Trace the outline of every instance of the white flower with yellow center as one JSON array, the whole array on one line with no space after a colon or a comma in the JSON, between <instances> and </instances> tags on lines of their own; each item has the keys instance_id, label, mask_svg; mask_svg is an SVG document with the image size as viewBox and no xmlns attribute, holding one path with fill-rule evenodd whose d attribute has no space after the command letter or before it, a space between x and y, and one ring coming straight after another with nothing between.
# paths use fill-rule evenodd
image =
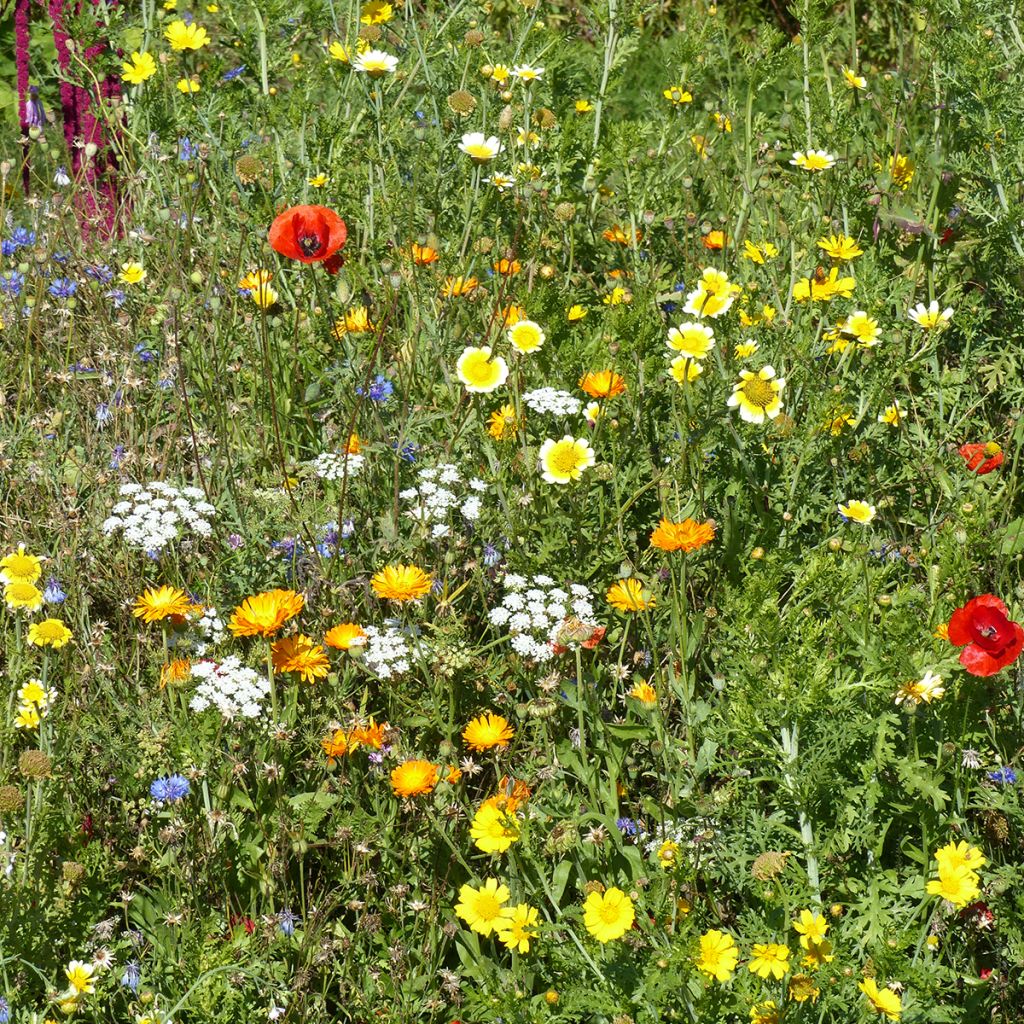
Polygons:
<instances>
[{"instance_id":1,"label":"white flower with yellow center","mask_svg":"<svg viewBox=\"0 0 1024 1024\"><path fill-rule=\"evenodd\" d=\"M837 505L838 512L844 519L863 525L868 525L876 516L876 507L862 500L851 500Z\"/></svg>"},{"instance_id":2,"label":"white flower with yellow center","mask_svg":"<svg viewBox=\"0 0 1024 1024\"><path fill-rule=\"evenodd\" d=\"M700 360L706 357L715 346L714 337L714 330L701 324L692 322L686 322L669 329L667 339L667 344L670 349L689 359Z\"/></svg>"},{"instance_id":3,"label":"white flower with yellow center","mask_svg":"<svg viewBox=\"0 0 1024 1024\"><path fill-rule=\"evenodd\" d=\"M836 162L836 157L823 150L810 149L805 152L795 151L789 164L811 172L819 172L832 168Z\"/></svg>"},{"instance_id":4,"label":"white flower with yellow center","mask_svg":"<svg viewBox=\"0 0 1024 1024\"><path fill-rule=\"evenodd\" d=\"M351 64L354 71L364 73L373 78L381 77L387 74L394 74L399 62L397 57L381 50L372 49L362 53L358 54Z\"/></svg>"},{"instance_id":5,"label":"white flower with yellow center","mask_svg":"<svg viewBox=\"0 0 1024 1024\"><path fill-rule=\"evenodd\" d=\"M920 680L910 681L902 685L895 696L895 703L899 705L905 702L909 707L914 708L920 703L929 703L941 699L945 692L942 677L928 670Z\"/></svg>"},{"instance_id":6,"label":"white flower with yellow center","mask_svg":"<svg viewBox=\"0 0 1024 1024\"><path fill-rule=\"evenodd\" d=\"M951 322L954 310L950 306L940 311L938 302L934 300L926 308L923 303L919 303L908 311L909 318L925 330L942 330Z\"/></svg>"},{"instance_id":7,"label":"white flower with yellow center","mask_svg":"<svg viewBox=\"0 0 1024 1024\"><path fill-rule=\"evenodd\" d=\"M703 373L702 363L687 356L681 355L673 359L668 372L670 377L680 385L694 381Z\"/></svg>"},{"instance_id":8,"label":"white flower with yellow center","mask_svg":"<svg viewBox=\"0 0 1024 1024\"><path fill-rule=\"evenodd\" d=\"M492 357L492 350L490 346L476 347L469 346L464 349L456 364L456 371L459 379L470 393L491 393L506 382L508 374L507 362L500 356Z\"/></svg>"},{"instance_id":9,"label":"white flower with yellow center","mask_svg":"<svg viewBox=\"0 0 1024 1024\"><path fill-rule=\"evenodd\" d=\"M515 176L511 174L496 172L491 177L484 179L484 183L492 185L501 193L507 192L513 188L516 182Z\"/></svg>"},{"instance_id":10,"label":"white flower with yellow center","mask_svg":"<svg viewBox=\"0 0 1024 1024\"><path fill-rule=\"evenodd\" d=\"M514 65L511 74L521 81L528 83L540 80L544 73L545 68L528 65Z\"/></svg>"},{"instance_id":11,"label":"white flower with yellow center","mask_svg":"<svg viewBox=\"0 0 1024 1024\"><path fill-rule=\"evenodd\" d=\"M524 354L528 354L538 351L544 344L546 336L542 328L536 323L530 320L520 320L507 331L508 340L516 350Z\"/></svg>"},{"instance_id":12,"label":"white flower with yellow center","mask_svg":"<svg viewBox=\"0 0 1024 1024\"><path fill-rule=\"evenodd\" d=\"M739 407L741 418L745 421L756 424L763 424L766 419L776 419L783 407L781 393L785 385L785 378L776 378L774 368L767 364L755 373L744 370L740 371L740 378L728 400L729 407Z\"/></svg>"},{"instance_id":13,"label":"white flower with yellow center","mask_svg":"<svg viewBox=\"0 0 1024 1024\"><path fill-rule=\"evenodd\" d=\"M873 347L879 343L882 331L876 320L863 311L854 311L838 329L843 335L851 336L864 348Z\"/></svg>"},{"instance_id":14,"label":"white flower with yellow center","mask_svg":"<svg viewBox=\"0 0 1024 1024\"><path fill-rule=\"evenodd\" d=\"M904 416L904 411L900 406L898 401L895 401L879 414L877 421L894 427L898 427Z\"/></svg>"},{"instance_id":15,"label":"white flower with yellow center","mask_svg":"<svg viewBox=\"0 0 1024 1024\"><path fill-rule=\"evenodd\" d=\"M486 137L482 132L471 132L463 135L457 149L468 155L475 163L483 163L491 160L503 151L504 147L495 136Z\"/></svg>"},{"instance_id":16,"label":"white flower with yellow center","mask_svg":"<svg viewBox=\"0 0 1024 1024\"><path fill-rule=\"evenodd\" d=\"M539 468L545 481L554 484L564 485L580 478L584 470L594 465L596 458L594 450L585 439L576 439L566 434L561 440L548 439L542 444L539 454Z\"/></svg>"},{"instance_id":17,"label":"white flower with yellow center","mask_svg":"<svg viewBox=\"0 0 1024 1024\"><path fill-rule=\"evenodd\" d=\"M742 289L739 285L730 284L727 273L712 268L705 268L695 289L688 294L686 303L683 308L684 312L700 318L710 317L714 319L728 311Z\"/></svg>"}]
</instances>

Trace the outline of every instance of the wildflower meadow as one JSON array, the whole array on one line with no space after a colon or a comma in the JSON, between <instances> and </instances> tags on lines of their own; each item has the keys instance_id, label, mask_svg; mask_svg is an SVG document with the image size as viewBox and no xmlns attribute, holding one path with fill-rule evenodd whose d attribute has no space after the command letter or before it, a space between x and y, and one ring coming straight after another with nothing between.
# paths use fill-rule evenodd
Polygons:
<instances>
[{"instance_id":1,"label":"wildflower meadow","mask_svg":"<svg viewBox=\"0 0 1024 1024\"><path fill-rule=\"evenodd\" d=\"M446 0L0 0L0 1024L252 1024L265 1021L376 1024L1013 1024L1024 1019L1024 487L1024 9L1010 0Z\"/></svg>"}]
</instances>

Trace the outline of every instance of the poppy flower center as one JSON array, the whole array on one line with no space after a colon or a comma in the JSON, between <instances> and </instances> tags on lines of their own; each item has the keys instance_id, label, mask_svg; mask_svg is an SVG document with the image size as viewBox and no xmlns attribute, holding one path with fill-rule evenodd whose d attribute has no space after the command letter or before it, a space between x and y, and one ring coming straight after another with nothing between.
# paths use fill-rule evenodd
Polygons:
<instances>
[{"instance_id":1,"label":"poppy flower center","mask_svg":"<svg viewBox=\"0 0 1024 1024\"><path fill-rule=\"evenodd\" d=\"M322 247L322 240L316 235L303 234L298 237L298 244L304 255L308 257L312 257L318 253Z\"/></svg>"}]
</instances>

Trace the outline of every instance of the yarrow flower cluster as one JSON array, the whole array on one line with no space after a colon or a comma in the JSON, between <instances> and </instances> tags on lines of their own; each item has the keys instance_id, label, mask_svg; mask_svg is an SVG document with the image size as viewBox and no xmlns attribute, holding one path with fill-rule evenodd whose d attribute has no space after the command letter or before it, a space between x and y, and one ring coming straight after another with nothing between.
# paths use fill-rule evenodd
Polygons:
<instances>
[{"instance_id":1,"label":"yarrow flower cluster","mask_svg":"<svg viewBox=\"0 0 1024 1024\"><path fill-rule=\"evenodd\" d=\"M601 628L596 621L592 595L586 586L572 583L565 588L557 586L550 576L538 574L529 579L518 574L508 574L504 579L505 593L500 604L489 612L488 617L492 625L508 628L512 648L520 655L540 661L550 660L556 653L556 646L562 646L581 638L584 630L588 637ZM566 629L567 623L577 629Z\"/></svg>"},{"instance_id":2,"label":"yarrow flower cluster","mask_svg":"<svg viewBox=\"0 0 1024 1024\"><path fill-rule=\"evenodd\" d=\"M157 557L167 545L190 533L205 539L212 533L210 521L217 510L204 499L203 491L193 487L177 488L161 482L154 482L144 486L133 483L122 485L118 492L124 499L113 506L111 515L102 524L103 533L109 536L120 531L127 544Z\"/></svg>"},{"instance_id":3,"label":"yarrow flower cluster","mask_svg":"<svg viewBox=\"0 0 1024 1024\"><path fill-rule=\"evenodd\" d=\"M199 682L188 706L195 712L203 712L212 707L217 709L225 720L231 720L237 717L252 719L259 717L263 710L262 705L269 693L269 684L265 675L243 665L237 656L229 656L219 663L211 661L202 661L192 666L190 675Z\"/></svg>"},{"instance_id":4,"label":"yarrow flower cluster","mask_svg":"<svg viewBox=\"0 0 1024 1024\"><path fill-rule=\"evenodd\" d=\"M447 536L452 529L448 520L451 512L457 507L464 519L471 523L479 519L482 509L482 499L480 495L488 489L486 483L474 477L465 484L457 467L449 463L442 463L435 467L422 469L418 474L419 485L401 491L399 497L409 506L405 513L406 517L431 528L431 535L435 538Z\"/></svg>"},{"instance_id":5,"label":"yarrow flower cluster","mask_svg":"<svg viewBox=\"0 0 1024 1024\"><path fill-rule=\"evenodd\" d=\"M562 416L573 416L579 413L582 406L581 401L567 392L550 387L542 387L523 394L523 401L529 408L538 413L549 413Z\"/></svg>"}]
</instances>

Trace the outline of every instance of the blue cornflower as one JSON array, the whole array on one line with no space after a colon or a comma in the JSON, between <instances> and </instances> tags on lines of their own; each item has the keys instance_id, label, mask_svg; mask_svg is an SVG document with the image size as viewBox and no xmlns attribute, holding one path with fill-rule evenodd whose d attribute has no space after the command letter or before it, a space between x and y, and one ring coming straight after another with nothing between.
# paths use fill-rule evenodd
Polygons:
<instances>
[{"instance_id":1,"label":"blue cornflower","mask_svg":"<svg viewBox=\"0 0 1024 1024\"><path fill-rule=\"evenodd\" d=\"M278 913L278 926L281 932L286 936L290 936L294 933L297 917L290 909L285 908Z\"/></svg>"},{"instance_id":2,"label":"blue cornflower","mask_svg":"<svg viewBox=\"0 0 1024 1024\"><path fill-rule=\"evenodd\" d=\"M988 773L989 780L1004 785L1014 785L1017 781L1017 775L1014 769L1009 767L1005 767Z\"/></svg>"},{"instance_id":3,"label":"blue cornflower","mask_svg":"<svg viewBox=\"0 0 1024 1024\"><path fill-rule=\"evenodd\" d=\"M223 81L232 81L238 77L246 71L246 65L243 64L224 73L222 77Z\"/></svg>"},{"instance_id":4,"label":"blue cornflower","mask_svg":"<svg viewBox=\"0 0 1024 1024\"><path fill-rule=\"evenodd\" d=\"M177 802L190 794L190 786L189 781L179 774L172 775L159 778L153 781L150 787L150 793L154 800L162 802Z\"/></svg>"},{"instance_id":5,"label":"blue cornflower","mask_svg":"<svg viewBox=\"0 0 1024 1024\"><path fill-rule=\"evenodd\" d=\"M54 279L47 289L50 295L54 296L55 298L66 299L73 297L77 290L78 286L77 282L68 278L62 277Z\"/></svg>"},{"instance_id":6,"label":"blue cornflower","mask_svg":"<svg viewBox=\"0 0 1024 1024\"><path fill-rule=\"evenodd\" d=\"M638 832L638 828L637 824L633 819L626 817L621 817L616 820L616 826L624 837L635 837Z\"/></svg>"},{"instance_id":7,"label":"blue cornflower","mask_svg":"<svg viewBox=\"0 0 1024 1024\"><path fill-rule=\"evenodd\" d=\"M0 1024L8 1024L10 1017L10 1008L8 1000L4 997L0 997Z\"/></svg>"},{"instance_id":8,"label":"blue cornflower","mask_svg":"<svg viewBox=\"0 0 1024 1024\"><path fill-rule=\"evenodd\" d=\"M502 557L498 549L489 543L485 543L482 561L486 567L492 567L496 565L500 562Z\"/></svg>"},{"instance_id":9,"label":"blue cornflower","mask_svg":"<svg viewBox=\"0 0 1024 1024\"><path fill-rule=\"evenodd\" d=\"M13 255L18 250L18 244L12 239L4 239L0 245L0 255L5 257Z\"/></svg>"},{"instance_id":10,"label":"blue cornflower","mask_svg":"<svg viewBox=\"0 0 1024 1024\"><path fill-rule=\"evenodd\" d=\"M101 428L113 419L113 414L108 403L102 402L97 405L95 415L96 425Z\"/></svg>"},{"instance_id":11,"label":"blue cornflower","mask_svg":"<svg viewBox=\"0 0 1024 1024\"><path fill-rule=\"evenodd\" d=\"M62 603L66 600L66 594L61 587L59 580L54 576L50 576L43 592L43 599L48 604L58 605Z\"/></svg>"},{"instance_id":12,"label":"blue cornflower","mask_svg":"<svg viewBox=\"0 0 1024 1024\"><path fill-rule=\"evenodd\" d=\"M105 297L109 299L114 307L115 308L119 308L124 304L126 297L126 293L121 289L113 289L105 293Z\"/></svg>"},{"instance_id":13,"label":"blue cornflower","mask_svg":"<svg viewBox=\"0 0 1024 1024\"><path fill-rule=\"evenodd\" d=\"M186 162L194 158L198 152L197 148L193 145L188 137L183 137L179 139L179 161Z\"/></svg>"},{"instance_id":14,"label":"blue cornflower","mask_svg":"<svg viewBox=\"0 0 1024 1024\"><path fill-rule=\"evenodd\" d=\"M12 233L12 239L18 246L29 246L35 244L36 240L36 233L26 228L18 227Z\"/></svg>"},{"instance_id":15,"label":"blue cornflower","mask_svg":"<svg viewBox=\"0 0 1024 1024\"><path fill-rule=\"evenodd\" d=\"M65 265L71 260L71 254L64 252L53 252L51 259L60 265Z\"/></svg>"},{"instance_id":16,"label":"blue cornflower","mask_svg":"<svg viewBox=\"0 0 1024 1024\"><path fill-rule=\"evenodd\" d=\"M126 963L124 972L120 980L121 987L129 988L132 992L136 991L140 982L140 965L135 961L130 961Z\"/></svg>"},{"instance_id":17,"label":"blue cornflower","mask_svg":"<svg viewBox=\"0 0 1024 1024\"><path fill-rule=\"evenodd\" d=\"M115 470L120 468L126 446L118 444L113 450L109 465L109 468Z\"/></svg>"},{"instance_id":18,"label":"blue cornflower","mask_svg":"<svg viewBox=\"0 0 1024 1024\"><path fill-rule=\"evenodd\" d=\"M369 398L373 401L380 404L385 404L393 393L394 389L393 383L386 378L385 376L378 374L375 379L374 383L370 385L368 393ZM361 396L367 394L361 386L356 388L356 393Z\"/></svg>"},{"instance_id":19,"label":"blue cornflower","mask_svg":"<svg viewBox=\"0 0 1024 1024\"><path fill-rule=\"evenodd\" d=\"M101 284L107 284L113 279L113 272L110 267L104 264L98 264L84 268L87 276Z\"/></svg>"},{"instance_id":20,"label":"blue cornflower","mask_svg":"<svg viewBox=\"0 0 1024 1024\"><path fill-rule=\"evenodd\" d=\"M137 354L141 362L145 363L149 363L157 358L156 353L146 348L145 344L140 342L134 346L133 352Z\"/></svg>"},{"instance_id":21,"label":"blue cornflower","mask_svg":"<svg viewBox=\"0 0 1024 1024\"><path fill-rule=\"evenodd\" d=\"M667 301L660 303L661 310L667 314L672 314L678 309L678 303L671 301Z\"/></svg>"},{"instance_id":22,"label":"blue cornflower","mask_svg":"<svg viewBox=\"0 0 1024 1024\"><path fill-rule=\"evenodd\" d=\"M0 276L0 291L9 296L15 298L19 296L24 285L25 281L24 275L18 271L14 270Z\"/></svg>"},{"instance_id":23,"label":"blue cornflower","mask_svg":"<svg viewBox=\"0 0 1024 1024\"><path fill-rule=\"evenodd\" d=\"M402 460L412 463L416 463L416 454L419 450L419 446L412 442L407 442L399 448L398 442L392 442L391 447L397 452Z\"/></svg>"}]
</instances>

